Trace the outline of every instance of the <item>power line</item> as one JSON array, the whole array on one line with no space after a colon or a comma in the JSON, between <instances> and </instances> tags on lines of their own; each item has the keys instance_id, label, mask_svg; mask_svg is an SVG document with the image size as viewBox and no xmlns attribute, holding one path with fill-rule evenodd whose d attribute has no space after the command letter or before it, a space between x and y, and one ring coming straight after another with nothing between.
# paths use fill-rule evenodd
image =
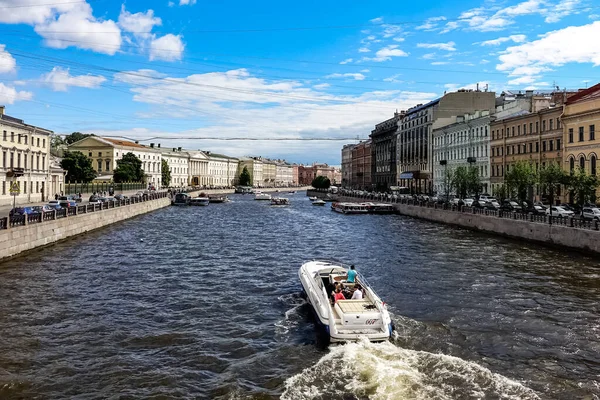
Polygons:
<instances>
[{"instance_id":1,"label":"power line","mask_svg":"<svg viewBox=\"0 0 600 400\"><path fill-rule=\"evenodd\" d=\"M142 139L140 138L131 138L124 136L110 136L104 135L101 137L118 138L123 138L129 140L135 140L143 142L154 140L205 140L228 141L354 141L367 140L367 139L358 137L348 138L299 138L289 137L271 138L243 137L227 137L223 138L217 137L193 136L184 137L184 136L177 137L167 136L159 136Z\"/></svg>"},{"instance_id":2,"label":"power line","mask_svg":"<svg viewBox=\"0 0 600 400\"><path fill-rule=\"evenodd\" d=\"M5 6L0 7L0 9L5 9L24 8L30 8L43 7L60 5L71 4L87 4L87 1L83 0L84 1L78 0L76 1L70 1L54 3L36 4L25 5ZM92 1L94 0L89 0Z\"/></svg>"}]
</instances>

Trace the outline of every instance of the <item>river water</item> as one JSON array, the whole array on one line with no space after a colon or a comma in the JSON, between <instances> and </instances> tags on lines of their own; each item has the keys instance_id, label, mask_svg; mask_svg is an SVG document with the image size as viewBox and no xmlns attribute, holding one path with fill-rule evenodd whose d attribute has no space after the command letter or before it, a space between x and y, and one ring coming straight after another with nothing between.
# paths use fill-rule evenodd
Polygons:
<instances>
[{"instance_id":1,"label":"river water","mask_svg":"<svg viewBox=\"0 0 600 400\"><path fill-rule=\"evenodd\" d=\"M0 264L0 399L206 398L215 399L598 399L600 395L600 263L593 258L398 216L345 216L310 204L304 193L290 195L291 207L271 207L248 196L232 195L233 203L187 208L169 207ZM355 264L390 308L398 332L388 344L355 343L324 348L317 341L310 309L302 298L296 272L303 262L313 258L336 258Z\"/></svg>"}]
</instances>

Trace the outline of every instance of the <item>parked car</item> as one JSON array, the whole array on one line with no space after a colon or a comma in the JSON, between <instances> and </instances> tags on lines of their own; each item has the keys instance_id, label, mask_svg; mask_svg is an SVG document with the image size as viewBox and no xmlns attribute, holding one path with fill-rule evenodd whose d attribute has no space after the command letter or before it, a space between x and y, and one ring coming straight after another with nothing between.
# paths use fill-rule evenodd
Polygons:
<instances>
[{"instance_id":1,"label":"parked car","mask_svg":"<svg viewBox=\"0 0 600 400\"><path fill-rule=\"evenodd\" d=\"M61 206L65 208L69 207L74 206L76 205L76 201L74 197L71 195L67 195L69 196L62 196L58 198L58 201Z\"/></svg>"},{"instance_id":2,"label":"parked car","mask_svg":"<svg viewBox=\"0 0 600 400\"><path fill-rule=\"evenodd\" d=\"M496 199L492 198L492 200L488 200L488 203L496 210L500 210L501 206L500 203L497 202Z\"/></svg>"},{"instance_id":3,"label":"parked car","mask_svg":"<svg viewBox=\"0 0 600 400\"><path fill-rule=\"evenodd\" d=\"M595 207L584 207L582 211L582 217L585 219L596 220L600 221L600 209Z\"/></svg>"},{"instance_id":4,"label":"parked car","mask_svg":"<svg viewBox=\"0 0 600 400\"><path fill-rule=\"evenodd\" d=\"M559 217L572 217L574 214L574 212L566 209L561 206L551 206L553 207L549 207L546 211L546 215L551 215Z\"/></svg>"},{"instance_id":5,"label":"parked car","mask_svg":"<svg viewBox=\"0 0 600 400\"><path fill-rule=\"evenodd\" d=\"M474 206L474 199L470 198L467 198L463 200L465 206L471 207ZM485 199L484 202L485 204Z\"/></svg>"},{"instance_id":6,"label":"parked car","mask_svg":"<svg viewBox=\"0 0 600 400\"><path fill-rule=\"evenodd\" d=\"M121 201L128 199L129 197L122 194L116 194L114 197L116 200Z\"/></svg>"},{"instance_id":7,"label":"parked car","mask_svg":"<svg viewBox=\"0 0 600 400\"><path fill-rule=\"evenodd\" d=\"M32 207L35 212L40 213L52 211L55 209L50 206L51 205L45 205L41 206L36 206Z\"/></svg>"},{"instance_id":8,"label":"parked car","mask_svg":"<svg viewBox=\"0 0 600 400\"><path fill-rule=\"evenodd\" d=\"M530 213L536 215L545 215L545 208L544 208L540 206L533 205L529 205L523 209L525 213Z\"/></svg>"},{"instance_id":9,"label":"parked car","mask_svg":"<svg viewBox=\"0 0 600 400\"><path fill-rule=\"evenodd\" d=\"M19 216L32 214L36 214L40 213L36 211L31 207L18 207L11 209L9 213L9 216Z\"/></svg>"},{"instance_id":10,"label":"parked car","mask_svg":"<svg viewBox=\"0 0 600 400\"><path fill-rule=\"evenodd\" d=\"M504 211L518 212L523 210L522 209L522 208L517 202L513 201L504 201L500 208Z\"/></svg>"}]
</instances>

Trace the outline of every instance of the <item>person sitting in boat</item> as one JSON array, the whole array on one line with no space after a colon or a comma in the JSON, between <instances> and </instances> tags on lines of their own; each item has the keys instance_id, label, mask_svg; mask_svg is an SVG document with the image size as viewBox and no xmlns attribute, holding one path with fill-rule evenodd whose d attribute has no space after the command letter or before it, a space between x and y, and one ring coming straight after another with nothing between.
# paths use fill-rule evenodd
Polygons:
<instances>
[{"instance_id":1,"label":"person sitting in boat","mask_svg":"<svg viewBox=\"0 0 600 400\"><path fill-rule=\"evenodd\" d=\"M357 273L353 264L352 266L351 264L350 268L349 272L348 270L346 282L351 283L355 283L356 281L356 277Z\"/></svg>"},{"instance_id":2,"label":"person sitting in boat","mask_svg":"<svg viewBox=\"0 0 600 400\"><path fill-rule=\"evenodd\" d=\"M340 282L335 281L333 284L333 289L332 287L331 295L332 301L336 302L335 301L335 298L336 292L338 288L342 288L342 286Z\"/></svg>"},{"instance_id":3,"label":"person sitting in boat","mask_svg":"<svg viewBox=\"0 0 600 400\"><path fill-rule=\"evenodd\" d=\"M362 287L359 285L361 284L356 284L354 290L351 300L359 300L363 299L363 294Z\"/></svg>"},{"instance_id":4,"label":"person sitting in boat","mask_svg":"<svg viewBox=\"0 0 600 400\"><path fill-rule=\"evenodd\" d=\"M347 300L342 292L340 285L336 289L336 290L334 298L334 302L336 302L339 300Z\"/></svg>"}]
</instances>

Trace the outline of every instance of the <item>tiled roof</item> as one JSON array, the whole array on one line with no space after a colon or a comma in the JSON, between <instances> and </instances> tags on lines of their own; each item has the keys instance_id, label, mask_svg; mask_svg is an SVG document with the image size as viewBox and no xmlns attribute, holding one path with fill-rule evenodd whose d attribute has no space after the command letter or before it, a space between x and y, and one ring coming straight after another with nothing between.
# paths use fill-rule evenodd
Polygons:
<instances>
[{"instance_id":1,"label":"tiled roof","mask_svg":"<svg viewBox=\"0 0 600 400\"><path fill-rule=\"evenodd\" d=\"M598 98L600 98L600 83L586 89L582 90L575 94L569 97L568 98L565 104L569 105L577 102L582 101Z\"/></svg>"},{"instance_id":2,"label":"tiled roof","mask_svg":"<svg viewBox=\"0 0 600 400\"><path fill-rule=\"evenodd\" d=\"M129 141L119 139L107 138L101 138L104 140L116 145L130 147L142 148L146 149L149 147L140 144Z\"/></svg>"}]
</instances>

